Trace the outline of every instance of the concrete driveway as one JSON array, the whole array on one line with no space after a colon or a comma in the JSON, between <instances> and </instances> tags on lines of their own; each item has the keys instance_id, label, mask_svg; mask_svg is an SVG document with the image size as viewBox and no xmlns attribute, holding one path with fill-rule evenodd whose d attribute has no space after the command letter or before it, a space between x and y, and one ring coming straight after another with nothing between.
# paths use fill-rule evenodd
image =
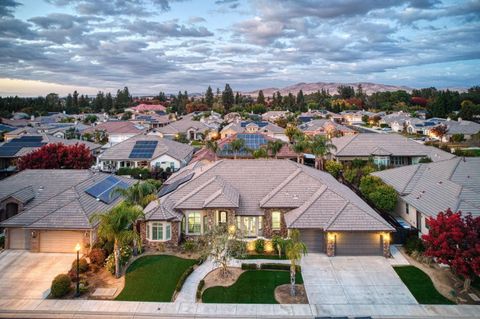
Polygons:
<instances>
[{"instance_id":1,"label":"concrete driveway","mask_svg":"<svg viewBox=\"0 0 480 319\"><path fill-rule=\"evenodd\" d=\"M72 263L76 257L74 254L46 253L31 253L27 251L15 250L7 250L0 253L0 299L43 299L47 297L49 293L51 283L54 277L61 273L66 273L70 268Z\"/></svg>"},{"instance_id":2,"label":"concrete driveway","mask_svg":"<svg viewBox=\"0 0 480 319\"><path fill-rule=\"evenodd\" d=\"M341 304L351 304L374 305L379 304L396 305L417 304L416 300L395 272L386 258L374 256L340 257L330 258L322 254L309 254L302 259L302 273L307 294L310 303L330 305Z\"/></svg>"}]
</instances>

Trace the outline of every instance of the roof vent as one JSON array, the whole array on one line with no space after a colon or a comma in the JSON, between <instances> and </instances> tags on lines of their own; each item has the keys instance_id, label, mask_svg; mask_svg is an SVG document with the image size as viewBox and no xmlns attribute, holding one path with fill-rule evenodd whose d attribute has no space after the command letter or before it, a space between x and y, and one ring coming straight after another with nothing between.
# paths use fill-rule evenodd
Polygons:
<instances>
[{"instance_id":1,"label":"roof vent","mask_svg":"<svg viewBox=\"0 0 480 319\"><path fill-rule=\"evenodd\" d=\"M44 190L44 186L39 186L39 189L37 190L42 191Z\"/></svg>"},{"instance_id":2,"label":"roof vent","mask_svg":"<svg viewBox=\"0 0 480 319\"><path fill-rule=\"evenodd\" d=\"M438 184L442 184L444 182L440 181L439 180Z\"/></svg>"}]
</instances>

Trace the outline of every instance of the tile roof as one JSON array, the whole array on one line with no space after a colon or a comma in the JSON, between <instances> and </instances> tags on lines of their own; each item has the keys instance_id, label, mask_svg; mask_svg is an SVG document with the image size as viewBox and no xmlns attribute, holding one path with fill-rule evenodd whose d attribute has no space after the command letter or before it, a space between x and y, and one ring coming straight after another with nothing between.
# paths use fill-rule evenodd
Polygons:
<instances>
[{"instance_id":1,"label":"tile roof","mask_svg":"<svg viewBox=\"0 0 480 319\"><path fill-rule=\"evenodd\" d=\"M160 133L168 135L174 135L180 133L187 133L189 129L192 129L199 132L203 132L210 129L206 124L200 121L196 121L192 119L192 116L186 116L179 120L172 122L165 126L155 129Z\"/></svg>"},{"instance_id":2,"label":"tile roof","mask_svg":"<svg viewBox=\"0 0 480 319\"><path fill-rule=\"evenodd\" d=\"M345 126L332 121L333 120L325 119L315 119L317 120L312 120L308 122L298 125L298 129L299 129L303 132L313 132L321 130L329 131L336 130L345 133L351 133L355 132L354 130L349 128Z\"/></svg>"},{"instance_id":3,"label":"tile roof","mask_svg":"<svg viewBox=\"0 0 480 319\"><path fill-rule=\"evenodd\" d=\"M442 123L447 126L448 131L447 132L448 135L459 134L472 135L477 133L480 132L480 124L479 124L475 122L464 120L456 121L448 120Z\"/></svg>"},{"instance_id":4,"label":"tile roof","mask_svg":"<svg viewBox=\"0 0 480 319\"><path fill-rule=\"evenodd\" d=\"M157 111L165 111L166 109L166 107L160 104L156 105L143 104L139 104L138 106L128 108L136 112Z\"/></svg>"},{"instance_id":5,"label":"tile roof","mask_svg":"<svg viewBox=\"0 0 480 319\"><path fill-rule=\"evenodd\" d=\"M177 142L154 135L149 135L139 134L114 145L103 152L99 157L100 160L129 160L129 156L137 141L157 141L157 145L152 156L149 160L157 158L163 155L168 155L180 161L184 160L194 152L194 148L189 145Z\"/></svg>"},{"instance_id":6,"label":"tile roof","mask_svg":"<svg viewBox=\"0 0 480 319\"><path fill-rule=\"evenodd\" d=\"M0 182L0 195L1 201L11 196L17 196L21 192L27 198L31 197L33 192L35 196L25 203L23 211L0 224L3 227L51 228L76 229L87 229L92 227L88 220L93 213L106 211L112 208L122 200L121 196L109 204L104 203L89 195L84 190L112 175L101 173L95 173L89 170L38 170L24 170ZM137 181L119 176L117 178L131 185Z\"/></svg>"},{"instance_id":7,"label":"tile roof","mask_svg":"<svg viewBox=\"0 0 480 319\"><path fill-rule=\"evenodd\" d=\"M269 133L267 132L282 134L280 133L284 133L284 129L272 123L265 121L258 122L250 121L241 121L243 122L232 123L226 126L222 129L222 131L231 130L235 131L237 133L244 133L247 129L247 127L254 126L258 126L258 131L260 132Z\"/></svg>"},{"instance_id":8,"label":"tile roof","mask_svg":"<svg viewBox=\"0 0 480 319\"><path fill-rule=\"evenodd\" d=\"M335 156L362 157L367 157L374 154L374 152L380 152L384 154L390 153L393 156L426 156L431 158L435 162L450 159L456 156L452 154L431 146L426 146L398 134L361 133L351 136L344 136L332 139L332 143L336 146L337 150L332 150L332 154Z\"/></svg>"},{"instance_id":9,"label":"tile roof","mask_svg":"<svg viewBox=\"0 0 480 319\"><path fill-rule=\"evenodd\" d=\"M423 213L429 216L435 216L439 212L450 208L454 211L461 210L465 213L470 212L476 216L480 216L480 158L476 157L456 158L445 161L433 163L421 164L398 168L372 173L372 175L380 177L383 181L395 188L402 198L404 200Z\"/></svg>"},{"instance_id":10,"label":"tile roof","mask_svg":"<svg viewBox=\"0 0 480 319\"><path fill-rule=\"evenodd\" d=\"M311 227L320 228L326 227L328 221L343 207L347 205L353 206L347 212L353 212L358 215L364 214L365 223L371 223L370 229L359 222L359 227L357 224L339 217L332 227L338 230L342 228L346 230L383 230L390 231L394 229L351 190L337 181L330 174L287 160L222 160L209 164L205 164L188 172L194 172L193 179L181 185L174 191L151 203L145 208L146 219L170 219L181 220L182 215L178 209L188 209L219 208L234 207L237 215L263 215L264 208L290 208L294 209L285 215L286 220L289 227L307 228ZM222 199L217 203L212 203L213 197ZM168 179L167 184L173 183Z\"/></svg>"},{"instance_id":11,"label":"tile roof","mask_svg":"<svg viewBox=\"0 0 480 319\"><path fill-rule=\"evenodd\" d=\"M106 122L100 123L94 126L92 126L82 131L82 134L87 133L92 133L96 131L104 131L108 134L138 134L143 132L147 129L129 121L108 121Z\"/></svg>"}]
</instances>

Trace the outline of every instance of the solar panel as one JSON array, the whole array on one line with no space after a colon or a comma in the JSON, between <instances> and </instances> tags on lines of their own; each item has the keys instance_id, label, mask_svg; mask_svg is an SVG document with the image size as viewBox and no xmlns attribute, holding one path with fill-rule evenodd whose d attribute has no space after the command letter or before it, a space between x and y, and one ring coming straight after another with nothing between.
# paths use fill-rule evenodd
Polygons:
<instances>
[{"instance_id":1,"label":"solar panel","mask_svg":"<svg viewBox=\"0 0 480 319\"><path fill-rule=\"evenodd\" d=\"M159 141L137 141L134 146L129 156L129 158L151 158L157 146L158 142Z\"/></svg>"},{"instance_id":2,"label":"solar panel","mask_svg":"<svg viewBox=\"0 0 480 319\"><path fill-rule=\"evenodd\" d=\"M121 195L117 192L114 191L119 188L121 189L125 189L129 187L127 183L113 176L110 176L105 179L97 183L91 187L85 190L86 193L98 199L107 204L110 204Z\"/></svg>"},{"instance_id":3,"label":"solar panel","mask_svg":"<svg viewBox=\"0 0 480 319\"><path fill-rule=\"evenodd\" d=\"M0 146L0 157L11 157L18 153L22 148L29 147L40 147L48 143L42 142L42 136L22 136L22 137L14 139Z\"/></svg>"},{"instance_id":4,"label":"solar panel","mask_svg":"<svg viewBox=\"0 0 480 319\"><path fill-rule=\"evenodd\" d=\"M161 197L176 190L179 186L190 180L194 175L194 173L193 173L186 175L186 176L175 181L170 184L164 184L158 193L158 196Z\"/></svg>"},{"instance_id":5,"label":"solar panel","mask_svg":"<svg viewBox=\"0 0 480 319\"><path fill-rule=\"evenodd\" d=\"M246 127L247 125L252 123L257 125L257 126L261 128L267 126L268 124L268 122L264 121L244 121L246 122L241 122L241 127Z\"/></svg>"}]
</instances>

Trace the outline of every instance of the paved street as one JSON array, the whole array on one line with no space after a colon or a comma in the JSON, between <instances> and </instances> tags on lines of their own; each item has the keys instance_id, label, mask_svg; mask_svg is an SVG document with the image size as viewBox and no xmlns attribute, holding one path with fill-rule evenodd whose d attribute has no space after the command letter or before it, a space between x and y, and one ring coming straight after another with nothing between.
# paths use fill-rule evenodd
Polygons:
<instances>
[{"instance_id":1,"label":"paved street","mask_svg":"<svg viewBox=\"0 0 480 319\"><path fill-rule=\"evenodd\" d=\"M302 273L308 298L311 304L326 305L358 304L367 305L402 305L417 304L416 300L394 271L388 259L374 256L338 257L329 258L322 254L310 254L302 259Z\"/></svg>"},{"instance_id":2,"label":"paved street","mask_svg":"<svg viewBox=\"0 0 480 319\"><path fill-rule=\"evenodd\" d=\"M74 254L54 253L32 253L20 250L7 250L0 253L0 299L43 299L48 295L52 280L58 274L67 272L75 258Z\"/></svg>"}]
</instances>

